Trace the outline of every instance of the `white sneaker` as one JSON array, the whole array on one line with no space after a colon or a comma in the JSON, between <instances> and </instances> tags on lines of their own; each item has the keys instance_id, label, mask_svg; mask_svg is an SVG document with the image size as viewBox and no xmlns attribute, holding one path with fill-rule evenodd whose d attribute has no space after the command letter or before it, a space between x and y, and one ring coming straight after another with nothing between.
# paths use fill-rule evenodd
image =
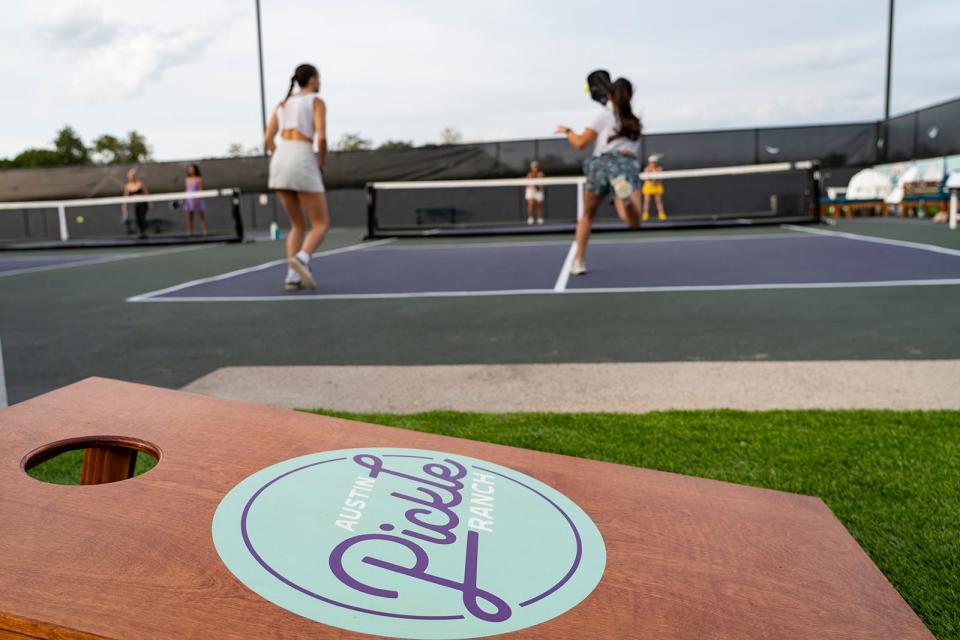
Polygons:
<instances>
[{"instance_id":1,"label":"white sneaker","mask_svg":"<svg viewBox=\"0 0 960 640\"><path fill-rule=\"evenodd\" d=\"M537 224L539 225L543 225L544 224L544 220L545 219L541 218L537 220Z\"/></svg>"},{"instance_id":2,"label":"white sneaker","mask_svg":"<svg viewBox=\"0 0 960 640\"><path fill-rule=\"evenodd\" d=\"M534 218L531 216L527 218L527 224L529 225L533 225L534 223Z\"/></svg>"},{"instance_id":3,"label":"white sneaker","mask_svg":"<svg viewBox=\"0 0 960 640\"><path fill-rule=\"evenodd\" d=\"M293 291L298 290L301 286L301 280L296 273L292 273L287 275L284 281L284 288L288 291Z\"/></svg>"},{"instance_id":4,"label":"white sneaker","mask_svg":"<svg viewBox=\"0 0 960 640\"><path fill-rule=\"evenodd\" d=\"M586 269L585 262L578 260L574 260L571 266L570 271L570 275L581 275L586 273Z\"/></svg>"},{"instance_id":5,"label":"white sneaker","mask_svg":"<svg viewBox=\"0 0 960 640\"><path fill-rule=\"evenodd\" d=\"M305 286L316 290L316 282L312 275L309 265L303 262L295 256L288 259L288 263L291 268L299 274L301 281L301 286Z\"/></svg>"}]
</instances>

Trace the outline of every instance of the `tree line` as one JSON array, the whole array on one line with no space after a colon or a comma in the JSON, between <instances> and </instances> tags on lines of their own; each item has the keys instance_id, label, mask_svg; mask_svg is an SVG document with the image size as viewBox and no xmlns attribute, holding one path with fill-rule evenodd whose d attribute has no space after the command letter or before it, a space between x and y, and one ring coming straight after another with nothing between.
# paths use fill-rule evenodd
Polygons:
<instances>
[{"instance_id":1,"label":"tree line","mask_svg":"<svg viewBox=\"0 0 960 640\"><path fill-rule=\"evenodd\" d=\"M10 159L0 158L0 168L30 168L96 164L107 165L145 162L152 159L152 150L144 136L136 131L131 131L123 138L106 133L94 139L91 145L86 145L80 136L71 126L67 125L58 131L53 141L53 148L28 148Z\"/></svg>"},{"instance_id":2,"label":"tree line","mask_svg":"<svg viewBox=\"0 0 960 640\"><path fill-rule=\"evenodd\" d=\"M403 140L387 140L375 147L371 139L366 138L359 132L349 132L343 134L332 147L332 151L344 152L374 150L403 150L412 149L416 147L413 141ZM440 144L428 143L420 146L425 147L433 147L443 145L458 144L464 142L463 134L455 127L446 127L440 133ZM258 147L245 147L239 143L235 143L228 146L227 153L228 157L245 157L262 155L262 150Z\"/></svg>"},{"instance_id":3,"label":"tree line","mask_svg":"<svg viewBox=\"0 0 960 640\"><path fill-rule=\"evenodd\" d=\"M8 159L0 158L0 169L15 168L31 168L86 165L135 164L152 160L152 149L144 136L136 131L129 131L124 138L105 133L94 139L90 145L86 145L78 133L70 125L65 125L56 134L51 148L31 147ZM387 150L403 150L415 148L413 141L399 140L387 140L375 148L371 139L364 138L359 132L344 133L332 148L336 151ZM441 145L458 144L463 142L463 135L457 128L447 127L440 132ZM258 148L245 149L241 144L231 144L226 152L229 157L259 156L261 152ZM424 147L439 146L436 144L425 144Z\"/></svg>"}]
</instances>

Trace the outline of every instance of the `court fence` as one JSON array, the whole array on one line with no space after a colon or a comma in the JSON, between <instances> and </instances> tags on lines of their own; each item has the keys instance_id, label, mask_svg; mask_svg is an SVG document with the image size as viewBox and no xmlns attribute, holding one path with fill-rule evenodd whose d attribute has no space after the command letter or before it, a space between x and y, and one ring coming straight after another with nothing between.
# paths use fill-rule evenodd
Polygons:
<instances>
[{"instance_id":1,"label":"court fence","mask_svg":"<svg viewBox=\"0 0 960 640\"><path fill-rule=\"evenodd\" d=\"M894 117L887 122L862 122L841 124L755 128L646 134L641 139L642 156L662 154L661 164L669 170L803 161L813 160L826 170L864 167L878 164L960 154L960 98ZM449 180L517 177L525 174L530 161L536 158L549 176L579 176L588 151L573 149L563 138L552 138L412 148L407 150L380 150L331 153L324 179L328 189L362 189L366 183L380 181ZM48 169L14 169L0 171L0 201L73 198L117 195L130 165L65 167ZM213 188L237 187L250 194L266 191L269 162L267 157L204 159L201 164L206 185ZM152 163L139 166L142 178L154 192L181 191L186 167L191 161Z\"/></svg>"}]
</instances>

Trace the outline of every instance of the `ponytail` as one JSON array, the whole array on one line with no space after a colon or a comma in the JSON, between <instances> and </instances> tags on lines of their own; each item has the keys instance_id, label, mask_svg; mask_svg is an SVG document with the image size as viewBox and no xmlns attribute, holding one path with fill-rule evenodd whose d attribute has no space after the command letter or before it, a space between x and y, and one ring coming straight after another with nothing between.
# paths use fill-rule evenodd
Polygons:
<instances>
[{"instance_id":1,"label":"ponytail","mask_svg":"<svg viewBox=\"0 0 960 640\"><path fill-rule=\"evenodd\" d=\"M319 72L315 66L308 64L301 64L296 68L294 73L290 80L290 85L286 96L283 101L284 104L293 94L294 85L298 85L302 88L307 86L311 79L319 76Z\"/></svg>"},{"instance_id":2,"label":"ponytail","mask_svg":"<svg viewBox=\"0 0 960 640\"><path fill-rule=\"evenodd\" d=\"M296 76L292 76L290 82L288 92L282 102L285 104L287 100L291 97L296 81Z\"/></svg>"},{"instance_id":3,"label":"ponytail","mask_svg":"<svg viewBox=\"0 0 960 640\"><path fill-rule=\"evenodd\" d=\"M635 141L639 140L642 130L642 125L640 120L632 111L631 101L633 94L632 84L626 78L620 77L612 85L613 106L620 124L618 131L608 139L608 143L620 137Z\"/></svg>"}]
</instances>

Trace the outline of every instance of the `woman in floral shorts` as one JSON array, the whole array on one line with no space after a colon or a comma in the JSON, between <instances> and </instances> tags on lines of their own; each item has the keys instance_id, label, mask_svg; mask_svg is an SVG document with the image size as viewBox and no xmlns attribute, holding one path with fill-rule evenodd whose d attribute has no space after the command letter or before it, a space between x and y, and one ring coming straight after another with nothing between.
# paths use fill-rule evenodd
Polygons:
<instances>
[{"instance_id":1,"label":"woman in floral shorts","mask_svg":"<svg viewBox=\"0 0 960 640\"><path fill-rule=\"evenodd\" d=\"M569 272L573 275L586 274L585 255L593 220L604 198L612 192L614 205L619 217L632 229L638 228L640 220L640 171L639 154L641 122L632 111L631 102L633 93L632 84L624 77L612 82L605 71L591 73L588 79L594 99L605 105L610 102L612 107L606 107L580 135L567 126L557 126L557 131L566 135L569 142L578 149L594 144L593 155L582 163L586 180L584 195L584 216L578 221L576 233L576 253Z\"/></svg>"}]
</instances>

